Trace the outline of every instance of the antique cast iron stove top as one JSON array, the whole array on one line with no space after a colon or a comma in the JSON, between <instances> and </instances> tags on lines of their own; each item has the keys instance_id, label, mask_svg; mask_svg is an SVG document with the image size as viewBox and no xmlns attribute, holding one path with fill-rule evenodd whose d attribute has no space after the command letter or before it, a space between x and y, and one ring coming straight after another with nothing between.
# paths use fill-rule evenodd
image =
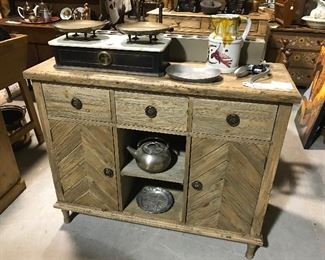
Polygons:
<instances>
[{"instance_id":1,"label":"antique cast iron stove top","mask_svg":"<svg viewBox=\"0 0 325 260\"><path fill-rule=\"evenodd\" d=\"M157 76L163 76L165 73L165 68L169 65L166 61L167 48L171 39L163 35L158 35L156 40L151 41L147 35L141 36L135 41L130 40L128 36L114 31L99 30L88 35L83 33L68 33L50 41L48 45L53 46L56 63L56 67L72 68L83 68L121 72L127 73L148 75Z\"/></svg>"}]
</instances>

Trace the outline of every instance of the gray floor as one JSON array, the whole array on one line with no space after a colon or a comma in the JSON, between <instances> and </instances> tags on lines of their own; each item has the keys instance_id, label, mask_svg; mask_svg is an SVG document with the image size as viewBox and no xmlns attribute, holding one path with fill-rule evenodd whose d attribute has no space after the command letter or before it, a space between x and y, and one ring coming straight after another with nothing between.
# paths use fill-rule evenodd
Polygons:
<instances>
[{"instance_id":1,"label":"gray floor","mask_svg":"<svg viewBox=\"0 0 325 260\"><path fill-rule=\"evenodd\" d=\"M238 243L176 232L82 215L78 215L71 224L64 224L61 211L52 207L56 200L49 167L45 145L38 147L33 137L33 144L15 154L23 176L28 187L19 197L0 217L0 260L21 259L61 259L99 259L122 260L185 259L189 260L244 259L245 245ZM325 219L324 191L325 169L325 148L320 137L310 150L303 149L293 123L294 111L288 129L266 218L263 232L267 246L259 249L256 254L255 259L325 259Z\"/></svg>"}]
</instances>

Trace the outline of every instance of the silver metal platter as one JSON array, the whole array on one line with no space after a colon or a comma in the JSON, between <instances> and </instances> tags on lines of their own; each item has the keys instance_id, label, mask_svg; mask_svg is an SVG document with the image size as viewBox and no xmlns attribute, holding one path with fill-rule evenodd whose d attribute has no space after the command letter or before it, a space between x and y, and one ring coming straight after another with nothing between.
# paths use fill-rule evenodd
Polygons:
<instances>
[{"instance_id":1,"label":"silver metal platter","mask_svg":"<svg viewBox=\"0 0 325 260\"><path fill-rule=\"evenodd\" d=\"M142 190L137 194L136 198L136 201L139 207L145 211L147 212L156 214L165 212L169 210L172 206L174 202L174 199L172 194L167 190L160 187L146 186L142 188Z\"/></svg>"},{"instance_id":2,"label":"silver metal platter","mask_svg":"<svg viewBox=\"0 0 325 260\"><path fill-rule=\"evenodd\" d=\"M208 83L213 82L220 81L221 77L220 78L221 71L218 69L213 68L209 67L193 67L185 65L176 64L172 64L174 65L171 65L166 68L166 72L170 78L181 81L191 82L204 83Z\"/></svg>"},{"instance_id":3,"label":"silver metal platter","mask_svg":"<svg viewBox=\"0 0 325 260\"><path fill-rule=\"evenodd\" d=\"M102 28L108 23L110 23L108 21L104 21L86 20L65 20L56 23L53 25L58 31L66 33L72 32L77 33L88 33Z\"/></svg>"},{"instance_id":4,"label":"silver metal platter","mask_svg":"<svg viewBox=\"0 0 325 260\"><path fill-rule=\"evenodd\" d=\"M116 26L117 30L124 34L141 36L142 35L157 35L157 34L172 30L172 27L165 25L161 23L147 22L138 22L134 23L120 24Z\"/></svg>"}]
</instances>

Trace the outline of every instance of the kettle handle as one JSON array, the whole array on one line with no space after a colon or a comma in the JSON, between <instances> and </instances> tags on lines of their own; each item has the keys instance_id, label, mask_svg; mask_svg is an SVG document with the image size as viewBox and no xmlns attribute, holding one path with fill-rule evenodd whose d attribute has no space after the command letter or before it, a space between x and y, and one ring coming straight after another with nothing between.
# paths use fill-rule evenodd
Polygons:
<instances>
[{"instance_id":1,"label":"kettle handle","mask_svg":"<svg viewBox=\"0 0 325 260\"><path fill-rule=\"evenodd\" d=\"M35 16L38 16L38 13L39 5L36 5L33 10Z\"/></svg>"},{"instance_id":2,"label":"kettle handle","mask_svg":"<svg viewBox=\"0 0 325 260\"><path fill-rule=\"evenodd\" d=\"M25 19L25 18L22 12L23 12L23 7L18 7L17 10L18 13L21 18Z\"/></svg>"},{"instance_id":3,"label":"kettle handle","mask_svg":"<svg viewBox=\"0 0 325 260\"><path fill-rule=\"evenodd\" d=\"M247 23L244 31L242 35L242 38L244 42L245 40L248 35L251 28L252 23L251 19L247 17L242 17L241 15L241 20L246 20L246 24Z\"/></svg>"}]
</instances>

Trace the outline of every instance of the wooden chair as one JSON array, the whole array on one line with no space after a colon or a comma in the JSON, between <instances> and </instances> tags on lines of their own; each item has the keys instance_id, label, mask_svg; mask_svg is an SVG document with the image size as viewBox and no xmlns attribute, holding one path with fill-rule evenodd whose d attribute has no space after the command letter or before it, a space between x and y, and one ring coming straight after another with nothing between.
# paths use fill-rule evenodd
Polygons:
<instances>
[{"instance_id":1,"label":"wooden chair","mask_svg":"<svg viewBox=\"0 0 325 260\"><path fill-rule=\"evenodd\" d=\"M41 128L35 109L31 93L23 77L22 71L26 69L27 59L27 36L19 34L13 34L11 39L5 40L0 42L0 89L7 89L11 85L18 82L24 102L25 102L26 108L29 114L30 120L27 124L22 127L9 135L10 142L13 143L19 140L23 136L30 131L34 130L39 144L43 143L44 139Z\"/></svg>"}]
</instances>

